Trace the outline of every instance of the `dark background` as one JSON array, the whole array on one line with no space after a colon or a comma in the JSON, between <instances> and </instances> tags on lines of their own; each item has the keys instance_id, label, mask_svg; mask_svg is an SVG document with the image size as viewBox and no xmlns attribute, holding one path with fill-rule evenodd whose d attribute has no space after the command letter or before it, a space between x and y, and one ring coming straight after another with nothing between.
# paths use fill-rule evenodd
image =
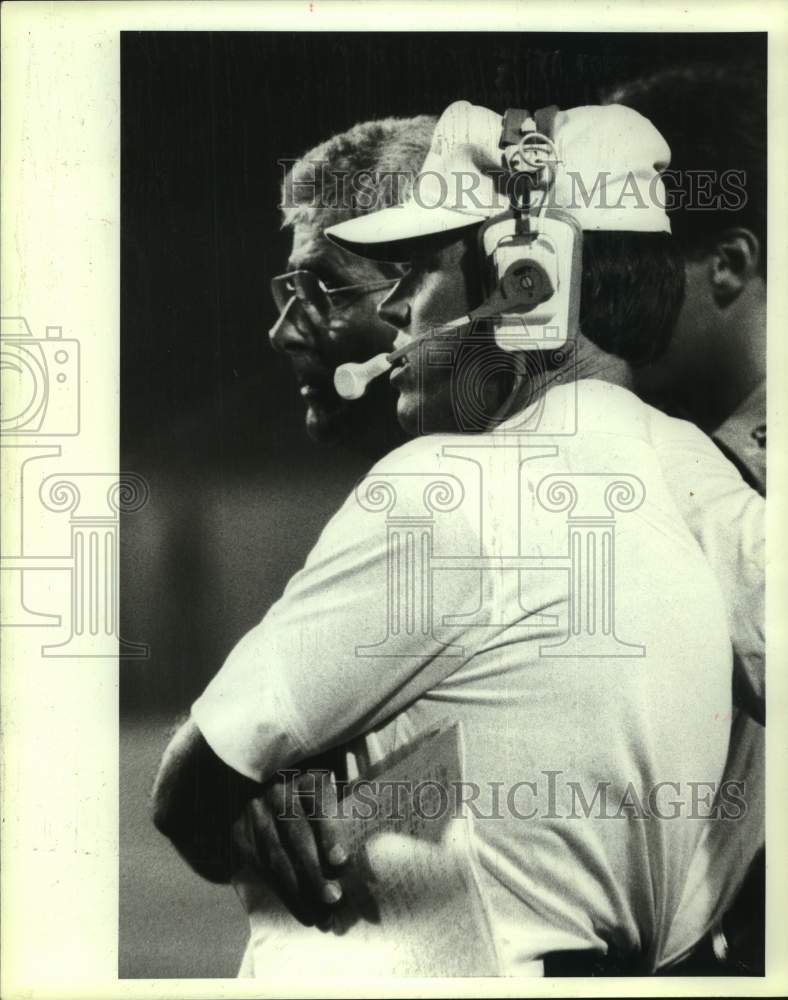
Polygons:
<instances>
[{"instance_id":1,"label":"dark background","mask_svg":"<svg viewBox=\"0 0 788 1000\"><path fill-rule=\"evenodd\" d=\"M615 83L689 59L723 60L733 73L747 59L766 61L766 35L692 35L453 33L145 33L123 33L121 48L121 468L146 476L152 495L143 510L122 519L121 615L123 638L149 645L149 658L122 662L120 976L234 976L243 946L245 920L230 890L214 889L191 875L150 825L145 798L170 724L196 697L239 637L259 620L306 556L322 527L370 462L348 446L321 448L308 442L288 363L269 348L266 332L276 317L267 284L286 264L290 238L278 228L279 157L293 159L328 137L368 118L434 113L460 98L496 109L591 103Z\"/></svg>"}]
</instances>

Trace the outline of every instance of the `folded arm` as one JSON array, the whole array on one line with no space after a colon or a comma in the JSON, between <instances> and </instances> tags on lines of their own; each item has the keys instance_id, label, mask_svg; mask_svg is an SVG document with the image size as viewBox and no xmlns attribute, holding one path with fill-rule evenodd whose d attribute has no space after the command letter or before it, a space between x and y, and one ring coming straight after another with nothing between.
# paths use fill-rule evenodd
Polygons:
<instances>
[{"instance_id":1,"label":"folded arm","mask_svg":"<svg viewBox=\"0 0 788 1000\"><path fill-rule=\"evenodd\" d=\"M168 838L195 872L214 883L228 883L241 867L253 868L274 890L296 919L307 925L323 923L342 894L335 876L347 858L338 841L332 820L335 807L333 787L323 770L307 769L286 778L276 775L262 786L232 769L215 754L191 718L181 725L165 751L153 788L153 817L156 828ZM312 800L306 812L299 794L307 792Z\"/></svg>"},{"instance_id":2,"label":"folded arm","mask_svg":"<svg viewBox=\"0 0 788 1000\"><path fill-rule=\"evenodd\" d=\"M213 881L227 881L244 859L244 843L268 881L278 879L279 894L300 919L294 887L325 903L333 894L327 866L333 845L330 824L313 823L302 816L281 821L274 810L280 792L276 773L286 769L308 776L316 758L381 725L456 670L474 652L462 625L439 625L446 611L476 606L479 584L478 572L445 571L433 591L435 628L441 639L414 629L401 629L385 659L373 654L387 630L387 593L391 585L389 542L385 512L362 506L353 494L329 523L307 561L263 620L242 638L192 709L191 721L182 727L166 752L154 792L154 820L196 871ZM435 479L432 445L427 456L396 453L399 507L421 511L423 490ZM477 544L462 507L444 516L437 528L446 551L460 552ZM460 655L442 655L447 648Z\"/></svg>"},{"instance_id":3,"label":"folded arm","mask_svg":"<svg viewBox=\"0 0 788 1000\"><path fill-rule=\"evenodd\" d=\"M242 862L233 833L234 827L248 803L262 793L262 786L227 766L213 751L191 718L180 726L164 753L155 781L152 795L153 821L158 830L170 839L181 855L198 874L212 882L227 883Z\"/></svg>"}]
</instances>

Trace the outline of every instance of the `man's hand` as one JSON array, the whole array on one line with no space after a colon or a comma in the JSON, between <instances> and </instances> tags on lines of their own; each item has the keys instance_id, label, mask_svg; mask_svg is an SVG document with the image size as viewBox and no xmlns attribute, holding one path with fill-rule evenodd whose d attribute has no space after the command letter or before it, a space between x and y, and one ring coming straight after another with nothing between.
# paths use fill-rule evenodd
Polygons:
<instances>
[{"instance_id":1,"label":"man's hand","mask_svg":"<svg viewBox=\"0 0 788 1000\"><path fill-rule=\"evenodd\" d=\"M252 866L273 889L296 918L306 925L329 923L332 909L342 899L342 890L335 878L347 858L338 836L336 790L326 770L313 770L276 777L262 786L228 767L212 750L191 718L181 725L166 749L153 787L153 821L159 831L167 836L196 873L212 882L227 883L243 865Z\"/></svg>"},{"instance_id":2,"label":"man's hand","mask_svg":"<svg viewBox=\"0 0 788 1000\"><path fill-rule=\"evenodd\" d=\"M259 795L262 786L228 767L212 750L193 721L189 719L178 730L165 751L153 788L153 819L157 829L171 840L179 852L195 871L209 881L223 883L228 882L241 863L233 833L234 825L253 796Z\"/></svg>"},{"instance_id":3,"label":"man's hand","mask_svg":"<svg viewBox=\"0 0 788 1000\"><path fill-rule=\"evenodd\" d=\"M332 910L342 900L342 889L337 879L348 856L340 841L335 787L328 772L316 769L276 777L265 785L261 794L249 801L238 824L236 841L239 851L270 885L291 913L304 925L330 925Z\"/></svg>"}]
</instances>

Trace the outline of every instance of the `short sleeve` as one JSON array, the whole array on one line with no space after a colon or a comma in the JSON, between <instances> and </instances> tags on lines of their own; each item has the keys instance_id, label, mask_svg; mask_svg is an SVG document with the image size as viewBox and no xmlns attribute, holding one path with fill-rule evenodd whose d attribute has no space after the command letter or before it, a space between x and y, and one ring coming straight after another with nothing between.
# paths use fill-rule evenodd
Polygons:
<instances>
[{"instance_id":1,"label":"short sleeve","mask_svg":"<svg viewBox=\"0 0 788 1000\"><path fill-rule=\"evenodd\" d=\"M434 548L459 555L479 552L478 520L469 515L469 496L457 474L443 471L440 444L425 437L391 453L363 479L326 527L302 569L290 581L283 594L260 623L242 639L192 709L193 718L211 747L230 767L260 782L275 772L378 726L458 669L474 653L479 631L448 623L490 602L481 599L482 573L462 568L428 572L429 556Z\"/></svg>"}]
</instances>

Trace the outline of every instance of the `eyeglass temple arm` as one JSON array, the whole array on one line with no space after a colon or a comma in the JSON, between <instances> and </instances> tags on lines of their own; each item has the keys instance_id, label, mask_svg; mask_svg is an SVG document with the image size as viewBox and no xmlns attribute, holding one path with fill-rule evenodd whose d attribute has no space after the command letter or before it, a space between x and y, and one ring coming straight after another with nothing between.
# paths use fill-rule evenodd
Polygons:
<instances>
[{"instance_id":1,"label":"eyeglass temple arm","mask_svg":"<svg viewBox=\"0 0 788 1000\"><path fill-rule=\"evenodd\" d=\"M394 279L385 279L377 282L369 283L359 283L325 290L328 295L332 295L338 293L342 293L350 291L358 291L362 290L369 291L379 290L387 287L391 287L401 279L396 278Z\"/></svg>"},{"instance_id":2,"label":"eyeglass temple arm","mask_svg":"<svg viewBox=\"0 0 788 1000\"><path fill-rule=\"evenodd\" d=\"M298 296L292 295L280 314L276 322L269 332L269 338L275 337L281 327L286 320L289 312L296 300Z\"/></svg>"}]
</instances>

